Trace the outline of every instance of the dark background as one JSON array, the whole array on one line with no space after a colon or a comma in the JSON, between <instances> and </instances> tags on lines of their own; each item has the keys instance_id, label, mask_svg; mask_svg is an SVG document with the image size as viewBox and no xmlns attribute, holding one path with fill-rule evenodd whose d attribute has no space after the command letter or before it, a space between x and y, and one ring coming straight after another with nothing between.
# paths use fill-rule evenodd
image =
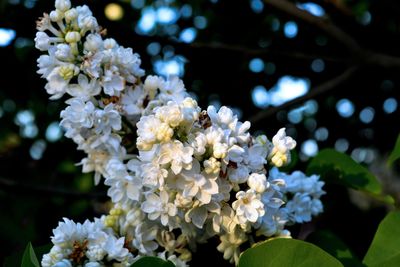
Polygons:
<instances>
[{"instance_id":1,"label":"dark background","mask_svg":"<svg viewBox=\"0 0 400 267\"><path fill-rule=\"evenodd\" d=\"M282 1L283 6L255 0L231 1L227 0L167 1L114 1L123 11L123 16L116 21L105 15L105 10L110 1L72 1L73 5L88 4L101 25L108 30L108 36L139 53L146 73L169 74L159 66L162 62L178 66L187 89L196 97L204 109L209 103L233 107L242 120L252 119L252 131L266 133L270 138L282 126L298 141L295 169L304 169L309 158L322 148L335 147L370 168L384 184L387 191L399 200L400 190L398 169L390 169L384 164L400 130L399 116L400 86L400 2L395 0L358 1L332 0L300 2L316 4L325 11L323 16L311 18L300 11L288 12L286 8L294 2ZM1 42L0 53L2 67L0 73L0 240L3 248L0 252L0 259L24 248L29 240L36 246L48 244L51 231L64 216L80 222L106 212L106 188L102 186L94 187L92 174L81 174L80 167L74 165L83 157L71 140L57 137L55 123L52 132L47 127L58 120L64 101L49 101L44 88L45 83L36 72L36 60L40 54L34 47L35 21L43 13L53 10L53 1L16 0L2 1L0 5L0 41L4 41L4 32L15 31L9 42ZM338 186L326 186L328 194L323 197L326 212L306 227L292 229L294 236L304 233L305 229L329 229L341 238L362 258L380 221L388 210L384 205ZM276 85L284 75L298 85L300 80L307 85L307 92L299 98L273 107L273 102L261 99L283 89ZM162 16L146 34L140 30L140 22L150 9L156 11L165 7L175 19L162 23ZM212 255L200 261L210 263L223 262L221 253L215 252L216 240L198 249ZM297 93L296 85L280 85L288 90L286 96ZM196 31L196 39L190 40L180 35L186 28L190 34ZM337 104L342 99L350 107L345 118L339 114L347 111ZM193 259L200 258L203 253L197 253ZM257 95L253 89L262 86ZM170 65L169 73L177 71Z\"/></svg>"}]
</instances>

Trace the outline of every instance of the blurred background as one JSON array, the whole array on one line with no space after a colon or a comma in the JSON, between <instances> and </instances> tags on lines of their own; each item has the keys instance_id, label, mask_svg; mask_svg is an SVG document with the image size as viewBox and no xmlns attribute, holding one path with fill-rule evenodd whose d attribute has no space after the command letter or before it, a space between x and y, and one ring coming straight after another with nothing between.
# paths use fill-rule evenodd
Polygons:
<instances>
[{"instance_id":1,"label":"blurred background","mask_svg":"<svg viewBox=\"0 0 400 267\"><path fill-rule=\"evenodd\" d=\"M348 154L374 172L384 185L388 192L400 201L400 186L399 169L386 167L386 160L400 131L400 2L395 0L328 0L302 1L270 0L191 0L187 1L169 0L128 0L118 1L89 0L85 1L72 1L73 5L88 5L101 25L123 46L130 47L141 55L143 67L148 74L177 75L183 79L187 89L203 108L210 105L231 107L241 120L251 120L253 133L264 133L271 137L280 127L286 127L288 134L297 139L298 145L293 164L289 168L304 169L308 161L322 149L329 147ZM0 242L4 245L0 253L0 262L7 256L25 247L30 240L35 247L50 243L51 231L63 216L79 221L105 213L106 187L94 187L92 174L82 174L80 167L75 165L83 156L72 141L63 137L63 131L58 127L59 113L64 107L63 101L50 101L44 89L45 82L36 73L36 61L40 53L34 48L35 22L42 14L53 9L53 1L19 0L0 0L0 57L2 62L0 88ZM304 228L330 229L352 247L357 255L362 257L387 209L384 205L341 187L332 185L327 187L328 194L322 199L325 204L325 214ZM222 257L215 249L217 242L198 247L200 251L210 251L211 256L204 260L209 263L223 262ZM294 236L302 233L305 229L293 229Z\"/></svg>"}]
</instances>

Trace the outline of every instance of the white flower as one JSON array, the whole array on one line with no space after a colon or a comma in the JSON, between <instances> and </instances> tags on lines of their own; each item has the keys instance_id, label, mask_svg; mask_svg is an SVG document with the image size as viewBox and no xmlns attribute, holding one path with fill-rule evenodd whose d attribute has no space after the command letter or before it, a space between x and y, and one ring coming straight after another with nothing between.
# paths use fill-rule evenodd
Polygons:
<instances>
[{"instance_id":1,"label":"white flower","mask_svg":"<svg viewBox=\"0 0 400 267\"><path fill-rule=\"evenodd\" d=\"M246 154L246 160L245 160L247 164L251 169L255 171L262 170L267 162L266 158L268 154L268 147L264 145L256 144L252 145L254 146L249 147L249 148Z\"/></svg>"},{"instance_id":2,"label":"white flower","mask_svg":"<svg viewBox=\"0 0 400 267\"><path fill-rule=\"evenodd\" d=\"M120 92L125 88L125 80L121 77L117 71L117 69L114 65L111 70L106 70L103 77L102 78L102 84L104 88L104 93L111 96L119 96Z\"/></svg>"},{"instance_id":3,"label":"white flower","mask_svg":"<svg viewBox=\"0 0 400 267\"><path fill-rule=\"evenodd\" d=\"M81 127L90 128L93 126L93 120L94 120L93 116L95 108L91 101L85 103L82 99L78 98L73 98L66 101L69 105L66 109L61 112L61 119L62 117L61 126L67 121L77 124Z\"/></svg>"},{"instance_id":4,"label":"white flower","mask_svg":"<svg viewBox=\"0 0 400 267\"><path fill-rule=\"evenodd\" d=\"M177 209L174 204L169 202L169 197L167 191L160 191L159 195L152 193L146 195L146 201L142 202L141 208L144 212L148 213L148 218L151 220L155 220L160 217L161 225L167 226L171 216L172 217L177 214Z\"/></svg>"},{"instance_id":5,"label":"white flower","mask_svg":"<svg viewBox=\"0 0 400 267\"><path fill-rule=\"evenodd\" d=\"M134 238L132 241L132 245L139 250L140 253L142 253L146 255L153 255L154 251L157 249L158 245L154 240L155 240L158 231L156 227L150 227L144 223L140 223L135 229Z\"/></svg>"},{"instance_id":6,"label":"white flower","mask_svg":"<svg viewBox=\"0 0 400 267\"><path fill-rule=\"evenodd\" d=\"M255 191L250 189L245 192L241 191L237 192L236 196L237 200L232 203L232 208L236 211L236 215L240 223L244 224L248 221L254 223L261 217L263 216L265 212L263 203L261 201L259 195L257 195Z\"/></svg>"},{"instance_id":7,"label":"white flower","mask_svg":"<svg viewBox=\"0 0 400 267\"><path fill-rule=\"evenodd\" d=\"M164 180L168 175L168 171L160 167L159 165L152 162L153 163L149 163L143 164L142 169L142 181L143 185L148 187L151 188L158 188L163 186L164 184Z\"/></svg>"},{"instance_id":8,"label":"white flower","mask_svg":"<svg viewBox=\"0 0 400 267\"><path fill-rule=\"evenodd\" d=\"M196 197L201 203L206 204L210 203L212 195L217 194L219 190L218 189L218 185L215 180L215 179L207 177L200 172L200 165L198 161L194 159L192 169L182 171L179 176L176 183L179 189L183 190L182 195L185 199L186 198Z\"/></svg>"},{"instance_id":9,"label":"white flower","mask_svg":"<svg viewBox=\"0 0 400 267\"><path fill-rule=\"evenodd\" d=\"M217 113L215 107L210 105L207 109L207 113L211 120L213 125L217 125L224 129L236 130L235 129L237 121L237 117L233 115L233 111L225 106L222 106Z\"/></svg>"},{"instance_id":10,"label":"white flower","mask_svg":"<svg viewBox=\"0 0 400 267\"><path fill-rule=\"evenodd\" d=\"M144 82L144 89L147 93L150 99L154 99L157 90L160 86L160 84L163 80L161 77L149 75Z\"/></svg>"},{"instance_id":11,"label":"white flower","mask_svg":"<svg viewBox=\"0 0 400 267\"><path fill-rule=\"evenodd\" d=\"M265 191L269 186L269 184L264 174L252 173L249 177L247 181L247 183L251 189L252 189L258 193L261 193Z\"/></svg>"},{"instance_id":12,"label":"white flower","mask_svg":"<svg viewBox=\"0 0 400 267\"><path fill-rule=\"evenodd\" d=\"M160 155L157 163L164 165L165 164L171 164L171 170L176 174L181 172L182 168L186 169L190 169L192 166L192 162L193 148L189 147L186 147L180 142L176 140L175 141L167 143L161 145Z\"/></svg>"},{"instance_id":13,"label":"white flower","mask_svg":"<svg viewBox=\"0 0 400 267\"><path fill-rule=\"evenodd\" d=\"M162 121L166 123L171 127L174 128L178 126L183 120L183 115L179 106L175 103L171 101L167 103L167 105L159 107L155 109L155 116Z\"/></svg>"},{"instance_id":14,"label":"white flower","mask_svg":"<svg viewBox=\"0 0 400 267\"><path fill-rule=\"evenodd\" d=\"M207 174L219 174L220 170L221 164L218 160L213 157L212 157L207 160L206 159L203 163L205 169L204 169Z\"/></svg>"},{"instance_id":15,"label":"white flower","mask_svg":"<svg viewBox=\"0 0 400 267\"><path fill-rule=\"evenodd\" d=\"M125 238L123 237L119 238L119 239L114 236L109 236L106 241L104 245L104 249L107 253L108 254L107 258L111 261L112 260L123 261L127 257L129 253L128 249L124 248Z\"/></svg>"},{"instance_id":16,"label":"white flower","mask_svg":"<svg viewBox=\"0 0 400 267\"><path fill-rule=\"evenodd\" d=\"M270 153L269 158L270 156L272 162L275 166L280 167L289 162L290 160L290 150L294 149L296 145L296 141L290 137L286 136L285 128L281 128L276 135L272 138L273 147L272 151Z\"/></svg>"},{"instance_id":17,"label":"white flower","mask_svg":"<svg viewBox=\"0 0 400 267\"><path fill-rule=\"evenodd\" d=\"M114 109L114 105L110 102L103 110L101 109L97 109L94 114L95 132L99 134L100 133L102 133L106 135L111 133L112 129L116 131L121 129L122 125L121 124L121 117L119 113Z\"/></svg>"},{"instance_id":18,"label":"white flower","mask_svg":"<svg viewBox=\"0 0 400 267\"><path fill-rule=\"evenodd\" d=\"M221 243L218 245L217 250L224 253L223 254L224 259L229 260L230 263L234 263L237 265L239 261L240 251L240 250L239 246L245 242L246 240L247 242L247 236L241 231L235 231L235 232L227 234L220 236Z\"/></svg>"},{"instance_id":19,"label":"white flower","mask_svg":"<svg viewBox=\"0 0 400 267\"><path fill-rule=\"evenodd\" d=\"M93 79L89 81L86 75L79 74L78 77L78 84L71 84L66 88L67 93L74 97L76 97L86 101L90 99L90 97L98 95L100 93L101 89L99 82L97 80Z\"/></svg>"},{"instance_id":20,"label":"white flower","mask_svg":"<svg viewBox=\"0 0 400 267\"><path fill-rule=\"evenodd\" d=\"M249 174L249 168L244 165L240 164L235 168L229 168L228 171L228 177L231 182L238 184L244 183L247 181Z\"/></svg>"},{"instance_id":21,"label":"white flower","mask_svg":"<svg viewBox=\"0 0 400 267\"><path fill-rule=\"evenodd\" d=\"M48 94L53 95L49 98L54 99L58 99L62 97L66 91L66 89L70 81L79 71L75 65L71 64L67 64L53 69L46 78L48 82L45 87L46 90Z\"/></svg>"},{"instance_id":22,"label":"white flower","mask_svg":"<svg viewBox=\"0 0 400 267\"><path fill-rule=\"evenodd\" d=\"M58 262L51 267L72 267L72 265L70 261L66 259L61 260L63 261Z\"/></svg>"},{"instance_id":23,"label":"white flower","mask_svg":"<svg viewBox=\"0 0 400 267\"><path fill-rule=\"evenodd\" d=\"M150 115L152 116L143 116L137 124L137 135L138 133L137 145L139 150L150 150L155 142L159 141L160 142L166 142L170 140L173 134L173 130L165 123L162 123L157 117Z\"/></svg>"},{"instance_id":24,"label":"white flower","mask_svg":"<svg viewBox=\"0 0 400 267\"><path fill-rule=\"evenodd\" d=\"M201 132L196 132L196 135L192 135L188 137L190 146L194 149L194 154L195 156L199 156L203 155L206 151L207 140L206 135Z\"/></svg>"},{"instance_id":25,"label":"white flower","mask_svg":"<svg viewBox=\"0 0 400 267\"><path fill-rule=\"evenodd\" d=\"M137 86L133 89L130 87L125 90L124 94L122 94L121 98L121 102L123 110L124 110L127 115L141 115L141 114L143 110L143 106L142 106L145 96L143 91L143 87Z\"/></svg>"},{"instance_id":26,"label":"white flower","mask_svg":"<svg viewBox=\"0 0 400 267\"><path fill-rule=\"evenodd\" d=\"M177 103L178 103L182 102L184 98L185 98L187 93L182 80L175 76L170 76L167 81L163 80L159 83L159 87L160 93L159 98L165 103L169 101L173 101Z\"/></svg>"}]
</instances>

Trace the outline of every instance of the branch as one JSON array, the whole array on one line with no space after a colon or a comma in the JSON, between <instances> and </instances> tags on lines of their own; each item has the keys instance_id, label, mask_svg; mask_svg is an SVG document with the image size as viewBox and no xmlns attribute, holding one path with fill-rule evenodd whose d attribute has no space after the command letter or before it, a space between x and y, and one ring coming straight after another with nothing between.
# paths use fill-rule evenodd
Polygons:
<instances>
[{"instance_id":1,"label":"branch","mask_svg":"<svg viewBox=\"0 0 400 267\"><path fill-rule=\"evenodd\" d=\"M14 193L25 194L31 194L35 196L41 196L45 195L56 196L60 196L74 198L97 199L102 199L107 197L105 193L99 192L84 192L65 190L65 189L46 186L41 186L23 183L18 182L14 180L4 178L0 178L0 188L7 192L13 191Z\"/></svg>"},{"instance_id":2,"label":"branch","mask_svg":"<svg viewBox=\"0 0 400 267\"><path fill-rule=\"evenodd\" d=\"M313 98L326 93L336 88L340 85L348 80L358 69L358 67L355 66L348 68L345 72L338 76L324 83L319 85L312 89L306 94L300 97L294 99L276 107L272 107L261 111L254 115L249 120L252 124L256 124L265 119L277 113L278 111L286 109L293 106L301 104L306 101Z\"/></svg>"},{"instance_id":3,"label":"branch","mask_svg":"<svg viewBox=\"0 0 400 267\"><path fill-rule=\"evenodd\" d=\"M400 58L371 51L363 48L359 44L353 37L332 23L332 21L327 18L317 17L306 11L298 8L296 5L286 0L264 0L264 2L289 15L302 21L314 26L344 45L353 55L358 60L368 65L374 65L386 68L400 68Z\"/></svg>"},{"instance_id":4,"label":"branch","mask_svg":"<svg viewBox=\"0 0 400 267\"><path fill-rule=\"evenodd\" d=\"M239 45L232 44L228 44L217 42L199 42L187 43L181 42L173 38L168 38L156 36L145 36L135 35L134 40L135 42L138 41L142 42L147 45L150 42L156 42L160 43L164 45L170 45L178 49L191 53L193 49L200 50L205 50L219 52L227 52L232 53L243 54L249 56L258 57L262 57L281 56L295 59L308 60L312 60L316 58L320 58L326 61L337 62L345 62L349 61L345 58L340 58L336 56L326 55L311 53L306 53L294 51L290 51L266 48L251 48Z\"/></svg>"}]
</instances>

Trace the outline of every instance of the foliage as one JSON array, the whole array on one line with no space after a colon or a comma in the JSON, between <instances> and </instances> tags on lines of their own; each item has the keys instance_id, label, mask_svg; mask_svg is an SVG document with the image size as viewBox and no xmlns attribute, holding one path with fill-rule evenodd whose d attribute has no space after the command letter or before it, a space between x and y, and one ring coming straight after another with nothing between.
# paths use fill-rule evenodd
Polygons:
<instances>
[{"instance_id":1,"label":"foliage","mask_svg":"<svg viewBox=\"0 0 400 267\"><path fill-rule=\"evenodd\" d=\"M316 267L320 266L333 267L338 267L343 266L340 262L321 249L314 245L303 241L292 239L277 238L262 243L244 252L239 261L239 267L277 267L300 266L305 266Z\"/></svg>"},{"instance_id":2,"label":"foliage","mask_svg":"<svg viewBox=\"0 0 400 267\"><path fill-rule=\"evenodd\" d=\"M370 267L384 266L389 267L394 267L399 265L400 259L400 247L399 243L400 237L400 212L396 211L388 214L385 218L380 224L370 247L368 251L363 260L363 263Z\"/></svg>"},{"instance_id":3,"label":"foliage","mask_svg":"<svg viewBox=\"0 0 400 267\"><path fill-rule=\"evenodd\" d=\"M394 204L394 200L389 196L383 196L382 186L371 172L366 168L356 162L350 157L333 149L324 149L314 158L310 162L307 169L307 173L317 173L321 175L325 181L332 183L338 183L348 187L368 193L391 204Z\"/></svg>"}]
</instances>

